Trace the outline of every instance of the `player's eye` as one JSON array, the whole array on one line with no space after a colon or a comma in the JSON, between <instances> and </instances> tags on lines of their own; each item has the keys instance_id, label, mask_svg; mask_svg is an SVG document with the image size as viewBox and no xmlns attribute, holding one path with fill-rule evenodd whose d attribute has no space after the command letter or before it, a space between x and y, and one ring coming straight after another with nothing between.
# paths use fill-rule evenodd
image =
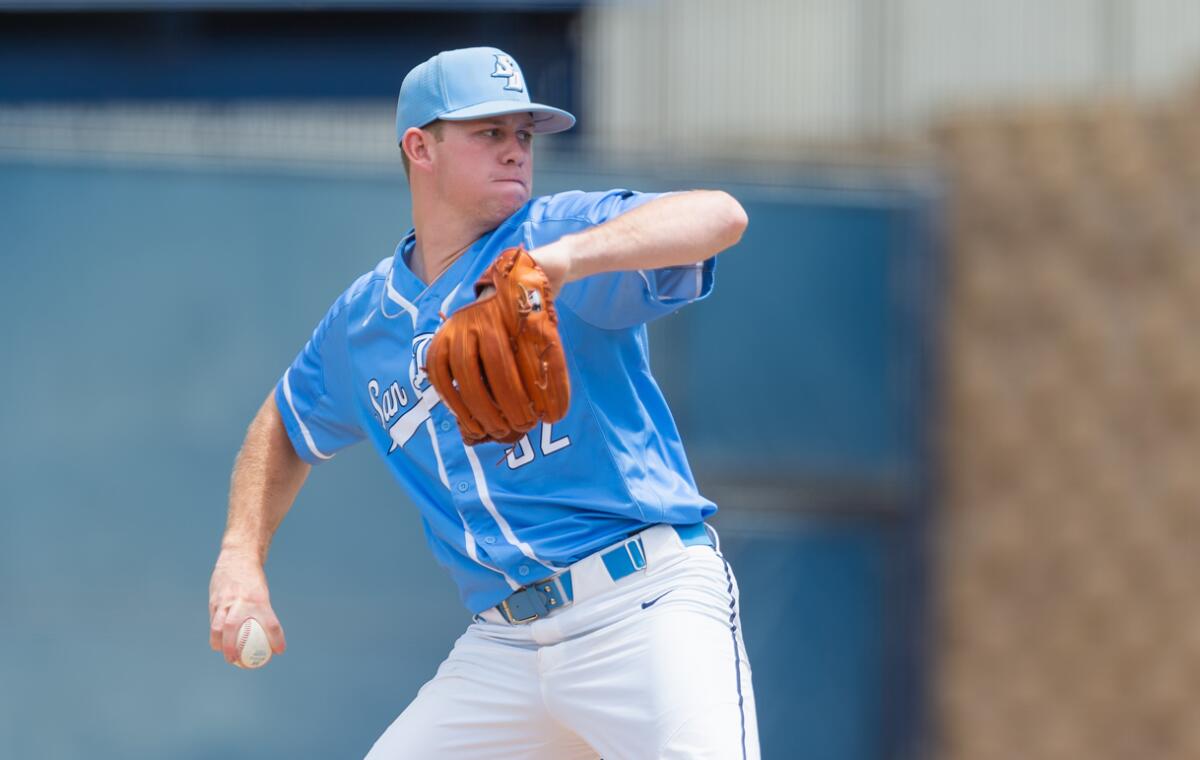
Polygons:
<instances>
[{"instance_id":1,"label":"player's eye","mask_svg":"<svg viewBox=\"0 0 1200 760\"><path fill-rule=\"evenodd\" d=\"M522 130L518 132L518 139L526 143L531 142L533 136L531 132Z\"/></svg>"}]
</instances>

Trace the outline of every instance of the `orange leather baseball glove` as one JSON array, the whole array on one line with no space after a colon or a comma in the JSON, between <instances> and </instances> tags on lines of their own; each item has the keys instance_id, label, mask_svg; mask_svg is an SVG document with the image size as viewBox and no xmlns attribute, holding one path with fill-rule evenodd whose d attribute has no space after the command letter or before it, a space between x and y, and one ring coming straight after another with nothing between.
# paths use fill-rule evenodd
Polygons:
<instances>
[{"instance_id":1,"label":"orange leather baseball glove","mask_svg":"<svg viewBox=\"0 0 1200 760\"><path fill-rule=\"evenodd\" d=\"M504 250L475 283L476 301L454 312L436 333L425 358L428 379L457 418L464 441L469 445L490 441L513 443L541 420L555 422L565 415L569 402L569 377L557 325L557 318L546 274L521 246Z\"/></svg>"}]
</instances>

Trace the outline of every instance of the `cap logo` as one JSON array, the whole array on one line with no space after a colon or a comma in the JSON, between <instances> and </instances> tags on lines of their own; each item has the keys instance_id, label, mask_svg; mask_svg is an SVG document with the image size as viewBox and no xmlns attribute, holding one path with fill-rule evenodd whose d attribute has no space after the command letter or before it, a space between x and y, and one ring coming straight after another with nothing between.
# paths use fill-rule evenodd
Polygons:
<instances>
[{"instance_id":1,"label":"cap logo","mask_svg":"<svg viewBox=\"0 0 1200 760\"><path fill-rule=\"evenodd\" d=\"M508 82L504 87L505 90L520 92L524 92L525 86L522 74L515 62L510 56L502 54L495 54L495 69L491 76L507 78Z\"/></svg>"}]
</instances>

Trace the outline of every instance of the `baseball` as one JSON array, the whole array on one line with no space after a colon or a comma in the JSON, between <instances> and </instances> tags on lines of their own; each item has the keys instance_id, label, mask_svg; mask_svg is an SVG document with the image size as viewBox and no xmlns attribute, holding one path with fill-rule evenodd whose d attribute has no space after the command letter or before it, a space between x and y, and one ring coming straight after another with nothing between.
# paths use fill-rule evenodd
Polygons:
<instances>
[{"instance_id":1,"label":"baseball","mask_svg":"<svg viewBox=\"0 0 1200 760\"><path fill-rule=\"evenodd\" d=\"M269 661L272 655L272 651L265 631L255 618L247 618L240 627L237 640L238 665L244 668L253 669L262 667Z\"/></svg>"}]
</instances>

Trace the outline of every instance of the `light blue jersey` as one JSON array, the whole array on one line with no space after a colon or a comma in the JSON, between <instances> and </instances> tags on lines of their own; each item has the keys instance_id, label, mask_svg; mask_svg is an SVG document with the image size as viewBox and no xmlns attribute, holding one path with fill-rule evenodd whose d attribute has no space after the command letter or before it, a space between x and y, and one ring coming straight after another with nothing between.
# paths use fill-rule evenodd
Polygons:
<instances>
[{"instance_id":1,"label":"light blue jersey","mask_svg":"<svg viewBox=\"0 0 1200 760\"><path fill-rule=\"evenodd\" d=\"M410 230L393 255L360 278L337 300L276 387L275 398L294 447L304 460L314 464L367 437L421 511L427 539L438 561L450 570L466 606L476 614L499 603L515 590L553 574L585 556L655 523L686 524L699 522L716 511L716 506L698 493L673 419L650 370L645 323L708 295L712 288L715 258L685 267L597 275L565 285L556 301L560 332L570 372L571 402L564 420L540 424L512 447L496 443L465 446L453 416L422 372L429 342L443 317L474 300L473 284L502 250L522 243L531 250L613 218L657 196L618 190L602 193L571 192L533 199L495 230L479 239L428 288L411 271L407 262L416 238Z\"/></svg>"}]
</instances>

